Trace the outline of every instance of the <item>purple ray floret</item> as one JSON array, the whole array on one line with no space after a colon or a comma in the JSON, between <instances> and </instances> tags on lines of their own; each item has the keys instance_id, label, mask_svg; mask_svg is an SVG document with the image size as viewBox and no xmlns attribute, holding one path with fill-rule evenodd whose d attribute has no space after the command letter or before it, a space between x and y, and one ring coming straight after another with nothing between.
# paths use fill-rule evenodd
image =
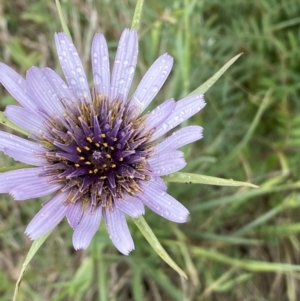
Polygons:
<instances>
[{"instance_id":1,"label":"purple ray floret","mask_svg":"<svg viewBox=\"0 0 300 301\"><path fill-rule=\"evenodd\" d=\"M0 193L10 193L17 201L53 194L25 229L25 233L32 239L36 239L55 227L65 216L74 230L73 243L75 249L86 249L98 228L103 217L112 242L120 252L127 255L135 248L126 221L125 214L135 218L145 213L144 205L166 219L179 223L185 222L189 213L185 207L166 192L167 188L160 177L181 170L186 163L179 148L202 138L202 128L198 126L190 126L182 128L165 138L161 137L206 106L202 95L192 95L176 102L172 99L167 100L150 112L143 113L163 85L172 68L173 58L167 54L160 56L148 70L132 96L128 97L137 62L138 48L138 38L135 30L124 29L119 43L111 76L107 44L103 34L95 34L92 45L91 57L94 86L90 89L80 58L72 41L63 33L55 34L55 41L59 59L67 84L52 69L32 67L28 70L25 80L13 70L0 62L0 82L22 106L8 106L5 113L10 120L29 132L29 139L24 139L9 133L0 132L0 150L15 160L34 166L0 174Z\"/></svg>"}]
</instances>

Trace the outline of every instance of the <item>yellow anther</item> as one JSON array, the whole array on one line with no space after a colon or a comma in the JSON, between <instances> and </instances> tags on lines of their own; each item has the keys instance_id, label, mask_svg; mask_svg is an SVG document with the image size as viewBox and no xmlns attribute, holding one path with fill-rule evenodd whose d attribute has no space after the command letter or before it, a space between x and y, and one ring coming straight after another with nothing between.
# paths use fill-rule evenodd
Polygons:
<instances>
[{"instance_id":1,"label":"yellow anther","mask_svg":"<svg viewBox=\"0 0 300 301\"><path fill-rule=\"evenodd\" d=\"M99 143L95 143L96 146L99 147L100 147L100 144Z\"/></svg>"},{"instance_id":2,"label":"yellow anther","mask_svg":"<svg viewBox=\"0 0 300 301\"><path fill-rule=\"evenodd\" d=\"M121 158L118 160L122 162L124 160L122 156Z\"/></svg>"},{"instance_id":3,"label":"yellow anther","mask_svg":"<svg viewBox=\"0 0 300 301\"><path fill-rule=\"evenodd\" d=\"M114 150L114 147L111 146L110 149L113 150Z\"/></svg>"},{"instance_id":4,"label":"yellow anther","mask_svg":"<svg viewBox=\"0 0 300 301\"><path fill-rule=\"evenodd\" d=\"M105 133L101 134L101 137L105 138L107 136L104 134Z\"/></svg>"},{"instance_id":5,"label":"yellow anther","mask_svg":"<svg viewBox=\"0 0 300 301\"><path fill-rule=\"evenodd\" d=\"M83 147L86 149L84 150L90 151L90 148L87 146Z\"/></svg>"},{"instance_id":6,"label":"yellow anther","mask_svg":"<svg viewBox=\"0 0 300 301\"><path fill-rule=\"evenodd\" d=\"M117 138L114 138L113 141L117 141Z\"/></svg>"},{"instance_id":7,"label":"yellow anther","mask_svg":"<svg viewBox=\"0 0 300 301\"><path fill-rule=\"evenodd\" d=\"M76 150L80 153L83 151L78 147L76 147Z\"/></svg>"},{"instance_id":8,"label":"yellow anther","mask_svg":"<svg viewBox=\"0 0 300 301\"><path fill-rule=\"evenodd\" d=\"M80 164L76 163L75 166L76 168L80 167Z\"/></svg>"},{"instance_id":9,"label":"yellow anther","mask_svg":"<svg viewBox=\"0 0 300 301\"><path fill-rule=\"evenodd\" d=\"M91 137L87 137L86 140L91 143L92 143L92 138Z\"/></svg>"},{"instance_id":10,"label":"yellow anther","mask_svg":"<svg viewBox=\"0 0 300 301\"><path fill-rule=\"evenodd\" d=\"M91 162L90 161L86 161L85 164L87 165L91 165Z\"/></svg>"},{"instance_id":11,"label":"yellow anther","mask_svg":"<svg viewBox=\"0 0 300 301\"><path fill-rule=\"evenodd\" d=\"M106 154L106 158L110 159L111 157L111 155L110 154Z\"/></svg>"},{"instance_id":12,"label":"yellow anther","mask_svg":"<svg viewBox=\"0 0 300 301\"><path fill-rule=\"evenodd\" d=\"M94 172L91 170L89 170L89 174L92 174Z\"/></svg>"},{"instance_id":13,"label":"yellow anther","mask_svg":"<svg viewBox=\"0 0 300 301\"><path fill-rule=\"evenodd\" d=\"M105 168L108 166L105 164L103 164L102 167Z\"/></svg>"},{"instance_id":14,"label":"yellow anther","mask_svg":"<svg viewBox=\"0 0 300 301\"><path fill-rule=\"evenodd\" d=\"M100 179L106 179L108 177L104 176L101 176Z\"/></svg>"},{"instance_id":15,"label":"yellow anther","mask_svg":"<svg viewBox=\"0 0 300 301\"><path fill-rule=\"evenodd\" d=\"M114 168L116 167L116 164L112 164L111 167Z\"/></svg>"},{"instance_id":16,"label":"yellow anther","mask_svg":"<svg viewBox=\"0 0 300 301\"><path fill-rule=\"evenodd\" d=\"M107 143L103 143L104 147L108 147L108 144Z\"/></svg>"},{"instance_id":17,"label":"yellow anther","mask_svg":"<svg viewBox=\"0 0 300 301\"><path fill-rule=\"evenodd\" d=\"M85 157L81 156L78 158L81 160L85 160Z\"/></svg>"},{"instance_id":18,"label":"yellow anther","mask_svg":"<svg viewBox=\"0 0 300 301\"><path fill-rule=\"evenodd\" d=\"M98 169L94 169L93 172L96 174L98 171Z\"/></svg>"}]
</instances>

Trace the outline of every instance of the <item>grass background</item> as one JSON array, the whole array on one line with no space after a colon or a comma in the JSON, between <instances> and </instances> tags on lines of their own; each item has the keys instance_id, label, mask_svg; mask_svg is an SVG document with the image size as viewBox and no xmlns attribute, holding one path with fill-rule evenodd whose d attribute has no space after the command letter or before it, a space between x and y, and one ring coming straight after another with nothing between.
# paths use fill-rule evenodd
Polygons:
<instances>
[{"instance_id":1,"label":"grass background","mask_svg":"<svg viewBox=\"0 0 300 301\"><path fill-rule=\"evenodd\" d=\"M129 222L136 248L128 257L119 254L110 241L103 223L88 250L75 252L71 244L72 231L65 220L55 230L33 259L22 281L18 300L79 300L136 300L166 301L171 300L199 301L210 300L300 301L300 243L299 239L300 175L300 103L299 99L300 67L300 3L296 0L226 0L182 0L146 1L139 33L139 59L133 86L137 84L150 65L160 54L167 52L175 58L174 68L168 80L152 104L155 105L170 97L180 98L192 91L211 76L232 57L241 52L245 53L206 94L207 107L185 124L201 124L204 128L204 139L184 149L188 164L184 171L250 182L260 185L260 189L236 188L224 188L216 186L169 184L169 192L190 210L190 221L182 225L176 225L157 216L148 209L145 218L167 251L188 274L190 280L184 281L157 256L134 225ZM8 64L24 76L29 66L51 67L61 73L54 46L53 34L61 29L54 1L5 0L0 3L0 60ZM61 2L75 44L81 55L86 71L90 70L90 45L94 32L103 32L108 40L111 61L113 60L118 40L124 27L130 27L135 5L133 0L110 1L106 0L70 0ZM0 195L0 300L11 300L15 283L31 243L23 234L25 227L40 207L41 199L16 203L9 195ZM1 110L14 101L1 86ZM15 163L1 154L0 165L7 166Z\"/></svg>"}]
</instances>

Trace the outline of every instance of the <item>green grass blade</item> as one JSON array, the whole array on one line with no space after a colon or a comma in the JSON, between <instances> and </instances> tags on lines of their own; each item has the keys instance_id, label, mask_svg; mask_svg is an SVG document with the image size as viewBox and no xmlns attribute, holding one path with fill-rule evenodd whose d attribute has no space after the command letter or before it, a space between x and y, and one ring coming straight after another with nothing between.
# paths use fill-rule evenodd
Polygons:
<instances>
[{"instance_id":1,"label":"green grass blade","mask_svg":"<svg viewBox=\"0 0 300 301\"><path fill-rule=\"evenodd\" d=\"M243 53L240 53L227 62L223 67L210 78L204 83L199 87L189 94L189 95L198 94L203 94L207 92L213 85L225 72L242 54Z\"/></svg>"},{"instance_id":2,"label":"green grass blade","mask_svg":"<svg viewBox=\"0 0 300 301\"><path fill-rule=\"evenodd\" d=\"M26 268L38 250L52 232L54 230L51 230L33 242L31 247L23 264L21 269L20 274L16 283L15 288L13 299L13 301L16 301L19 289L20 284Z\"/></svg>"},{"instance_id":3,"label":"green grass blade","mask_svg":"<svg viewBox=\"0 0 300 301\"><path fill-rule=\"evenodd\" d=\"M139 28L140 21L141 17L142 11L144 0L138 0L136 5L132 22L131 29L136 30L140 29Z\"/></svg>"},{"instance_id":4,"label":"green grass blade","mask_svg":"<svg viewBox=\"0 0 300 301\"><path fill-rule=\"evenodd\" d=\"M63 31L70 37L71 37L71 35L67 25L64 17L63 14L61 7L60 2L59 0L55 0L57 9L59 16L59 17Z\"/></svg>"},{"instance_id":5,"label":"green grass blade","mask_svg":"<svg viewBox=\"0 0 300 301\"><path fill-rule=\"evenodd\" d=\"M235 195L225 196L215 200L195 205L192 209L194 212L197 211L201 211L209 209L218 206L223 206L227 204L234 203L238 203L246 201L249 199L259 196L277 192L290 190L299 189L300 187L300 182L295 182L295 183L272 187L266 187L255 190L250 190L243 193L240 193Z\"/></svg>"},{"instance_id":6,"label":"green grass blade","mask_svg":"<svg viewBox=\"0 0 300 301\"><path fill-rule=\"evenodd\" d=\"M167 182L173 182L195 184L217 185L218 186L230 186L241 187L239 186L247 187L258 188L258 186L251 183L238 181L235 181L231 179L226 179L197 174L189 173L177 172L163 177L163 179Z\"/></svg>"},{"instance_id":7,"label":"green grass blade","mask_svg":"<svg viewBox=\"0 0 300 301\"><path fill-rule=\"evenodd\" d=\"M218 252L211 249L207 249L199 247L192 247L193 253L198 256L199 256L204 260L205 258L226 264L245 269L250 271L261 272L290 272L295 271L300 272L300 265L287 264L283 263L275 263L260 261L243 259L233 258Z\"/></svg>"},{"instance_id":8,"label":"green grass blade","mask_svg":"<svg viewBox=\"0 0 300 301\"><path fill-rule=\"evenodd\" d=\"M247 132L242 140L227 157L226 156L225 162L230 162L233 158L237 157L244 148L248 143L253 136L255 130L260 123L263 114L271 103L271 91L269 90L266 94L262 101L252 122Z\"/></svg>"},{"instance_id":9,"label":"green grass blade","mask_svg":"<svg viewBox=\"0 0 300 301\"><path fill-rule=\"evenodd\" d=\"M2 124L10 128L23 134L28 136L30 134L27 131L19 127L13 123L7 118L3 112L0 112L0 124Z\"/></svg>"},{"instance_id":10,"label":"green grass blade","mask_svg":"<svg viewBox=\"0 0 300 301\"><path fill-rule=\"evenodd\" d=\"M0 173L10 171L19 169L23 168L27 168L32 167L31 165L23 164L17 164L19 165L10 166L6 166L2 167L1 165L0 169Z\"/></svg>"},{"instance_id":11,"label":"green grass blade","mask_svg":"<svg viewBox=\"0 0 300 301\"><path fill-rule=\"evenodd\" d=\"M162 246L149 226L145 220L141 215L138 219L132 219L151 246L160 257L171 267L181 276L187 279L186 275L183 271L171 258L166 252Z\"/></svg>"}]
</instances>

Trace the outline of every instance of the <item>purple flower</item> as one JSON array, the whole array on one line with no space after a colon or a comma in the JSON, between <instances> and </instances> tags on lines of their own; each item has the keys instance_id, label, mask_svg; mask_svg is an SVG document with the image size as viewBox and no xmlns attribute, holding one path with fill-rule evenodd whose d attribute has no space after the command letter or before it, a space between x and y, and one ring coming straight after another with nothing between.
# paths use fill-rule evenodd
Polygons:
<instances>
[{"instance_id":1,"label":"purple flower","mask_svg":"<svg viewBox=\"0 0 300 301\"><path fill-rule=\"evenodd\" d=\"M165 139L162 136L187 119L201 110L206 105L202 95L191 95L177 102L170 98L150 112L143 113L163 85L172 68L173 58L167 54L160 56L149 69L131 97L128 96L137 62L138 48L138 39L136 31L125 29L120 39L111 77L106 40L102 34L96 34L93 40L91 56L94 86L91 90L76 49L71 40L63 33L55 34L55 41L59 59L68 85L51 69L33 67L28 70L25 80L8 66L0 62L0 81L21 106L8 106L5 113L10 120L30 133L30 141L5 132L0 132L0 149L6 154L14 159L36 167L15 170L0 174L0 193L9 193L18 201L54 194L43 206L27 227L25 233L32 239L36 239L52 229L66 216L70 225L74 229L73 244L75 249L83 249L87 248L103 217L112 241L120 252L127 254L135 248L126 221L125 214L135 218L143 214L145 205L164 218L180 223L185 222L189 213L186 208L166 192L166 186L160 177L181 170L187 164L178 148L202 138L202 128L198 126L190 126L180 129Z\"/></svg>"}]
</instances>

